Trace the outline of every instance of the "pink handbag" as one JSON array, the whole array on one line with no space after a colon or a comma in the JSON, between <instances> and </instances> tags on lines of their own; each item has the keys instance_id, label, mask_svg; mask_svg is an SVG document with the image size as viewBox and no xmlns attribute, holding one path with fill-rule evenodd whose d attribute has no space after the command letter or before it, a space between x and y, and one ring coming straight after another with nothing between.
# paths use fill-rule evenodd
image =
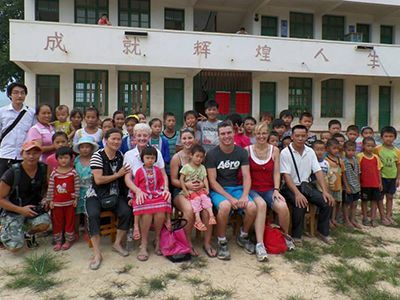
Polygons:
<instances>
[{"instance_id":1,"label":"pink handbag","mask_svg":"<svg viewBox=\"0 0 400 300\"><path fill-rule=\"evenodd\" d=\"M160 234L160 249L163 255L171 261L176 262L186 261L191 259L191 249L187 240L186 235L183 228L188 222L184 219L178 219L172 221L172 229L170 232L164 225Z\"/></svg>"}]
</instances>

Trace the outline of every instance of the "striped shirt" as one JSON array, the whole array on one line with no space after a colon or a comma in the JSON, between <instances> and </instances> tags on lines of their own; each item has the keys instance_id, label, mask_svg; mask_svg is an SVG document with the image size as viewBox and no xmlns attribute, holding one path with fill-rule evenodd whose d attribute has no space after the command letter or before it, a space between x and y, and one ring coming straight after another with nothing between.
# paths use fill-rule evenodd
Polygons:
<instances>
[{"instance_id":1,"label":"striped shirt","mask_svg":"<svg viewBox=\"0 0 400 300\"><path fill-rule=\"evenodd\" d=\"M358 160L356 158L352 158L353 164L351 163L349 158L345 157L344 156L345 174L346 178L351 190L352 195L361 191L359 176L360 174L360 168Z\"/></svg>"},{"instance_id":2,"label":"striped shirt","mask_svg":"<svg viewBox=\"0 0 400 300\"><path fill-rule=\"evenodd\" d=\"M47 196L47 202L53 201L55 207L63 207L73 205L74 201L79 199L80 191L80 182L79 177L77 173L74 169L70 169L68 172L62 173L55 169L51 173L49 180Z\"/></svg>"}]
</instances>

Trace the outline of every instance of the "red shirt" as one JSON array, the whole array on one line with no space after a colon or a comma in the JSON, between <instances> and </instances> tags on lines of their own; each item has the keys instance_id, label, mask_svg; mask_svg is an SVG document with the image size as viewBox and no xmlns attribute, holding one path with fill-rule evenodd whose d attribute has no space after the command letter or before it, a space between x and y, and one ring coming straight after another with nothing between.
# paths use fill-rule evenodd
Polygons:
<instances>
[{"instance_id":1,"label":"red shirt","mask_svg":"<svg viewBox=\"0 0 400 300\"><path fill-rule=\"evenodd\" d=\"M381 183L380 178L380 170L382 166L381 162L378 156L374 154L369 158L364 155L364 153L358 153L357 157L359 161L361 174L360 177L360 184L362 188L379 188Z\"/></svg>"},{"instance_id":2,"label":"red shirt","mask_svg":"<svg viewBox=\"0 0 400 300\"><path fill-rule=\"evenodd\" d=\"M56 170L53 170L50 176L49 181L47 197L47 201L53 201L55 206L68 206L73 204L74 199L78 199L80 190L79 181L79 177L75 170L71 168L71 170L65 173L60 173Z\"/></svg>"},{"instance_id":3,"label":"red shirt","mask_svg":"<svg viewBox=\"0 0 400 300\"><path fill-rule=\"evenodd\" d=\"M251 142L249 137L242 133L243 134L235 134L234 137L234 144L240 147L244 148L251 145Z\"/></svg>"},{"instance_id":4,"label":"red shirt","mask_svg":"<svg viewBox=\"0 0 400 300\"><path fill-rule=\"evenodd\" d=\"M254 146L249 146L249 161L251 180L252 184L251 189L260 192L266 192L272 190L274 187L274 181L273 177L274 171L274 161L272 157L274 147L271 144L270 148L270 152L267 160L261 160L257 158L254 152Z\"/></svg>"}]
</instances>

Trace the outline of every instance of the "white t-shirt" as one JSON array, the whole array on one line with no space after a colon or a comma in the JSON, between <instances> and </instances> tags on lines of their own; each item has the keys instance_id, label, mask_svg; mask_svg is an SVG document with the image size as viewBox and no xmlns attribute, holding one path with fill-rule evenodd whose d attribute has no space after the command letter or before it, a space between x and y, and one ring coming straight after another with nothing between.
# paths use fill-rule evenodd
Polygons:
<instances>
[{"instance_id":1,"label":"white t-shirt","mask_svg":"<svg viewBox=\"0 0 400 300\"><path fill-rule=\"evenodd\" d=\"M80 138L89 136L93 138L96 143L99 143L102 139L103 132L102 131L99 127L95 134L88 133L85 129L86 128L80 128L82 129L78 129L75 134L73 140L73 144L77 144Z\"/></svg>"},{"instance_id":2,"label":"white t-shirt","mask_svg":"<svg viewBox=\"0 0 400 300\"><path fill-rule=\"evenodd\" d=\"M140 154L136 146L135 148L126 152L124 156L124 165L128 165L130 166L132 175L134 176L139 168L143 166L143 163L140 157ZM165 164L161 153L157 148L157 160L154 165L160 169L161 169L165 168Z\"/></svg>"},{"instance_id":3,"label":"white t-shirt","mask_svg":"<svg viewBox=\"0 0 400 300\"><path fill-rule=\"evenodd\" d=\"M314 151L306 145L302 155L293 148L291 143L289 146L293 153L295 159L299 174L300 178L300 183L299 181L293 161L293 160L288 147L282 150L280 157L280 172L284 174L289 174L293 181L296 186L300 186L301 182L308 181L311 174L316 172L321 171L321 168L316 155Z\"/></svg>"}]
</instances>

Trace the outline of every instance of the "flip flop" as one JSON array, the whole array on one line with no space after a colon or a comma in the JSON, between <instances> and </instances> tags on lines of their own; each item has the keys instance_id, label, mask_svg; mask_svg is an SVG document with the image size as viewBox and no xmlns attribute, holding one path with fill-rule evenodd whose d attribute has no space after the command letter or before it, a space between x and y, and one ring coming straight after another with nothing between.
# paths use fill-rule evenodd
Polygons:
<instances>
[{"instance_id":1,"label":"flip flop","mask_svg":"<svg viewBox=\"0 0 400 300\"><path fill-rule=\"evenodd\" d=\"M213 225L217 224L215 217L210 217L209 220L209 225Z\"/></svg>"},{"instance_id":2,"label":"flip flop","mask_svg":"<svg viewBox=\"0 0 400 300\"><path fill-rule=\"evenodd\" d=\"M102 260L102 259L98 260L92 260L89 264L89 269L94 270L98 270L101 264Z\"/></svg>"},{"instance_id":3,"label":"flip flop","mask_svg":"<svg viewBox=\"0 0 400 300\"><path fill-rule=\"evenodd\" d=\"M143 250L140 250L138 255L137 254L137 258L138 260L143 262L148 260L149 259L149 255L147 254L141 254L140 252Z\"/></svg>"},{"instance_id":4,"label":"flip flop","mask_svg":"<svg viewBox=\"0 0 400 300\"><path fill-rule=\"evenodd\" d=\"M118 253L120 256L125 257L129 256L129 252L127 250L123 249L118 249L113 246L112 247L112 251Z\"/></svg>"},{"instance_id":5,"label":"flip flop","mask_svg":"<svg viewBox=\"0 0 400 300\"><path fill-rule=\"evenodd\" d=\"M207 256L211 258L215 258L217 255L216 251L210 246L209 247L203 246L203 249ZM214 251L214 255L212 255L211 251Z\"/></svg>"},{"instance_id":6,"label":"flip flop","mask_svg":"<svg viewBox=\"0 0 400 300\"><path fill-rule=\"evenodd\" d=\"M200 231L206 231L207 229L207 227L200 221L199 221L195 223L194 226L194 227Z\"/></svg>"},{"instance_id":7,"label":"flip flop","mask_svg":"<svg viewBox=\"0 0 400 300\"><path fill-rule=\"evenodd\" d=\"M197 251L196 251L194 247L191 247L191 255L195 257L198 257L199 255Z\"/></svg>"}]
</instances>

